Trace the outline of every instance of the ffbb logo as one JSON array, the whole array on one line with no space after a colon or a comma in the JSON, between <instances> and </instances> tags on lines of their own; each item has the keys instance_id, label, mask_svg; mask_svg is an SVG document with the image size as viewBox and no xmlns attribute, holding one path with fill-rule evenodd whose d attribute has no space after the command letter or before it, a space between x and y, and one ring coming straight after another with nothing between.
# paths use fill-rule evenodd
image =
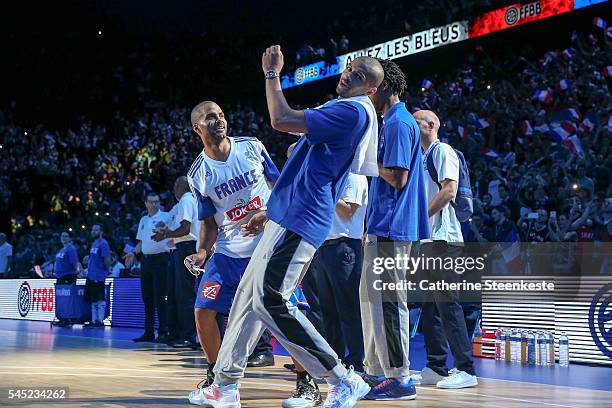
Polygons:
<instances>
[{"instance_id":1,"label":"ffbb logo","mask_svg":"<svg viewBox=\"0 0 612 408\"><path fill-rule=\"evenodd\" d=\"M316 78L319 74L319 69L316 65L311 67L305 68L301 67L296 70L295 77L295 81L298 85L311 78Z\"/></svg>"},{"instance_id":2,"label":"ffbb logo","mask_svg":"<svg viewBox=\"0 0 612 408\"><path fill-rule=\"evenodd\" d=\"M18 294L18 312L22 317L26 317L31 311L54 312L54 294L52 288L32 288L26 280L21 285Z\"/></svg>"},{"instance_id":3,"label":"ffbb logo","mask_svg":"<svg viewBox=\"0 0 612 408\"><path fill-rule=\"evenodd\" d=\"M517 8L517 7L512 6L508 8L505 14L505 20L506 24L510 26L515 24L522 19L529 17L535 16L541 14L541 1L535 2L523 5Z\"/></svg>"}]
</instances>

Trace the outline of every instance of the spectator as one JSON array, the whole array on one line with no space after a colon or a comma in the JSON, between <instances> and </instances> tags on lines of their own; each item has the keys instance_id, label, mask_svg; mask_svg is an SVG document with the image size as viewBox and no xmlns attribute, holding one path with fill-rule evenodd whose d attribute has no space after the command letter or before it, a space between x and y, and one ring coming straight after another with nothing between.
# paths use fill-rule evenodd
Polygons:
<instances>
[{"instance_id":1,"label":"spectator","mask_svg":"<svg viewBox=\"0 0 612 408\"><path fill-rule=\"evenodd\" d=\"M340 53L344 53L348 52L349 46L349 41L345 34L342 34L342 35L339 42L339 49Z\"/></svg>"},{"instance_id":2,"label":"spectator","mask_svg":"<svg viewBox=\"0 0 612 408\"><path fill-rule=\"evenodd\" d=\"M515 225L513 222L508 219L509 213L509 209L503 205L492 209L492 216L493 226L487 232L485 239L490 242L513 242L518 241L518 236Z\"/></svg>"},{"instance_id":3,"label":"spectator","mask_svg":"<svg viewBox=\"0 0 612 408\"><path fill-rule=\"evenodd\" d=\"M121 276L121 271L125 269L125 265L124 265L119 261L119 257L117 253L115 252L111 252L111 261L109 277L117 278Z\"/></svg>"},{"instance_id":4,"label":"spectator","mask_svg":"<svg viewBox=\"0 0 612 408\"><path fill-rule=\"evenodd\" d=\"M0 278L5 278L9 277L11 273L12 259L13 252L12 251L12 246L8 243L6 238L6 234L0 232Z\"/></svg>"}]
</instances>

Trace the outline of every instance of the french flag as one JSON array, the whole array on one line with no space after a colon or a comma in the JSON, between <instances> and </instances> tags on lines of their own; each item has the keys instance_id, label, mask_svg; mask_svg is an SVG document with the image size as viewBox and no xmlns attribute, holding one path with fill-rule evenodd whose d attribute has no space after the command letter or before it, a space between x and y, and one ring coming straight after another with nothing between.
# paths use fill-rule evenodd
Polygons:
<instances>
[{"instance_id":1,"label":"french flag","mask_svg":"<svg viewBox=\"0 0 612 408\"><path fill-rule=\"evenodd\" d=\"M486 118L482 118L477 120L476 125L478 129L482 129L486 128L490 126L490 121Z\"/></svg>"},{"instance_id":2,"label":"french flag","mask_svg":"<svg viewBox=\"0 0 612 408\"><path fill-rule=\"evenodd\" d=\"M527 120L525 120L518 123L518 125L519 129L522 134L527 136L533 134L533 130L529 121Z\"/></svg>"},{"instance_id":3,"label":"french flag","mask_svg":"<svg viewBox=\"0 0 612 408\"><path fill-rule=\"evenodd\" d=\"M562 57L567 60L572 58L576 55L576 51L572 48L568 48L561 52Z\"/></svg>"},{"instance_id":4,"label":"french flag","mask_svg":"<svg viewBox=\"0 0 612 408\"><path fill-rule=\"evenodd\" d=\"M566 111L567 114L572 118L576 120L578 120L580 119L580 115L578 111L576 109L572 108L568 108Z\"/></svg>"},{"instance_id":5,"label":"french flag","mask_svg":"<svg viewBox=\"0 0 612 408\"><path fill-rule=\"evenodd\" d=\"M521 273L525 266L522 260L518 235L514 229L511 229L503 239L503 240L500 244L501 253L503 260L504 260L509 271L516 273Z\"/></svg>"},{"instance_id":6,"label":"french flag","mask_svg":"<svg viewBox=\"0 0 612 408\"><path fill-rule=\"evenodd\" d=\"M465 78L463 81L463 82L467 87L469 90L473 90L474 89L473 80L470 78Z\"/></svg>"},{"instance_id":7,"label":"french flag","mask_svg":"<svg viewBox=\"0 0 612 408\"><path fill-rule=\"evenodd\" d=\"M463 141L465 141L468 139L469 135L468 130L461 126L458 126L457 129L458 132Z\"/></svg>"},{"instance_id":8,"label":"french flag","mask_svg":"<svg viewBox=\"0 0 612 408\"><path fill-rule=\"evenodd\" d=\"M544 59L542 63L543 66L545 66L552 61L557 58L558 54L558 52L554 51L547 51L545 54Z\"/></svg>"},{"instance_id":9,"label":"french flag","mask_svg":"<svg viewBox=\"0 0 612 408\"><path fill-rule=\"evenodd\" d=\"M493 158L497 158L499 156L498 153L493 150L486 147L483 147L483 152L485 156Z\"/></svg>"},{"instance_id":10,"label":"french flag","mask_svg":"<svg viewBox=\"0 0 612 408\"><path fill-rule=\"evenodd\" d=\"M604 76L609 77L611 77L612 75L612 66L608 66L604 68L603 71Z\"/></svg>"},{"instance_id":11,"label":"french flag","mask_svg":"<svg viewBox=\"0 0 612 408\"><path fill-rule=\"evenodd\" d=\"M449 119L446 123L446 125L447 129L452 130L456 129L458 125L457 121L453 119Z\"/></svg>"},{"instance_id":12,"label":"french flag","mask_svg":"<svg viewBox=\"0 0 612 408\"><path fill-rule=\"evenodd\" d=\"M593 20L593 24L598 27L604 30L607 29L608 26L606 21L599 17L594 17Z\"/></svg>"},{"instance_id":13,"label":"french flag","mask_svg":"<svg viewBox=\"0 0 612 408\"><path fill-rule=\"evenodd\" d=\"M422 82L422 88L426 90L428 90L433 87L433 83L430 81L426 79L425 78Z\"/></svg>"},{"instance_id":14,"label":"french flag","mask_svg":"<svg viewBox=\"0 0 612 408\"><path fill-rule=\"evenodd\" d=\"M543 133L549 132L550 130L550 128L548 124L544 123L534 127L535 131Z\"/></svg>"},{"instance_id":15,"label":"french flag","mask_svg":"<svg viewBox=\"0 0 612 408\"><path fill-rule=\"evenodd\" d=\"M576 128L569 122L565 121L560 123L553 123L550 131L550 135L557 143L561 143L576 131Z\"/></svg>"},{"instance_id":16,"label":"french flag","mask_svg":"<svg viewBox=\"0 0 612 408\"><path fill-rule=\"evenodd\" d=\"M572 122L568 121L562 121L560 124L561 127L567 131L567 132L572 133L576 132L577 128Z\"/></svg>"},{"instance_id":17,"label":"french flag","mask_svg":"<svg viewBox=\"0 0 612 408\"><path fill-rule=\"evenodd\" d=\"M551 104L553 97L552 92L549 90L536 90L535 94L534 92L533 98L538 100L547 104Z\"/></svg>"},{"instance_id":18,"label":"french flag","mask_svg":"<svg viewBox=\"0 0 612 408\"><path fill-rule=\"evenodd\" d=\"M581 157L585 154L582 148L581 143L577 135L573 135L563 140L562 145L566 148L573 154L577 155Z\"/></svg>"},{"instance_id":19,"label":"french flag","mask_svg":"<svg viewBox=\"0 0 612 408\"><path fill-rule=\"evenodd\" d=\"M558 84L557 88L560 90L566 90L570 88L571 86L571 82L567 79L562 79Z\"/></svg>"},{"instance_id":20,"label":"french flag","mask_svg":"<svg viewBox=\"0 0 612 408\"><path fill-rule=\"evenodd\" d=\"M579 127L579 128L582 133L591 131L594 129L595 125L587 116L582 122Z\"/></svg>"}]
</instances>

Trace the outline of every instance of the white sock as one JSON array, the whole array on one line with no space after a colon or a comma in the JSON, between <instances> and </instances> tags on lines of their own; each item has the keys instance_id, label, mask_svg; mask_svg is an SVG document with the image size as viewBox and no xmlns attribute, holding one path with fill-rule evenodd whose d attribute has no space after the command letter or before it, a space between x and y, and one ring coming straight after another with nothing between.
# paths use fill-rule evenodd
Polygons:
<instances>
[{"instance_id":1,"label":"white sock","mask_svg":"<svg viewBox=\"0 0 612 408\"><path fill-rule=\"evenodd\" d=\"M98 302L98 320L99 322L103 322L105 315L106 301L103 300Z\"/></svg>"}]
</instances>

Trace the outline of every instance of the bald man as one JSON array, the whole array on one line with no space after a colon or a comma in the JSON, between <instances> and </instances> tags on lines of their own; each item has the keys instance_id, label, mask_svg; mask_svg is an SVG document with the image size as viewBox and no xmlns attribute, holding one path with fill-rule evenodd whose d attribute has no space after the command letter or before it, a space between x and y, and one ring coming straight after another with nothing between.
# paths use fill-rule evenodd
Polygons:
<instances>
[{"instance_id":1,"label":"bald man","mask_svg":"<svg viewBox=\"0 0 612 408\"><path fill-rule=\"evenodd\" d=\"M430 301L424 302L422 308L422 321L427 359L427 364L420 374L413 377L420 385L435 385L439 388L464 388L478 385L473 363L471 342L468 333L462 307L459 302L459 291L435 290L428 294ZM429 220L432 242L423 243L421 250L425 257L459 258L463 253L463 238L460 224L451 201L456 197L459 175L460 158L451 146L438 140L440 121L436 114L426 109L413 113L421 132L421 146L424 153L426 192L427 190ZM448 283L458 283L461 276L451 269L435 268L425 270L421 278L433 283L440 281ZM447 361L447 344L449 344L457 369L449 376Z\"/></svg>"},{"instance_id":2,"label":"bald man","mask_svg":"<svg viewBox=\"0 0 612 408\"><path fill-rule=\"evenodd\" d=\"M186 268L183 262L184 258L196 251L196 244L199 234L199 221L197 215L197 203L190 190L187 177L181 176L175 180L173 191L177 203L170 212L172 216L172 225L168 228L158 230L151 238L156 242L160 242L166 239L172 239L175 247L171 255L171 265L168 282L168 298L167 303L168 319L170 330L170 339L156 339L156 342L166 342L173 347L185 347L198 348L195 339L195 325L193 317L193 305L195 301L195 277Z\"/></svg>"},{"instance_id":3,"label":"bald man","mask_svg":"<svg viewBox=\"0 0 612 408\"><path fill-rule=\"evenodd\" d=\"M278 131L304 133L295 147L274 187L267 209L267 218L256 214L245 230L257 229L265 224L265 230L242 279L229 319L229 324L215 369L215 383L203 390L198 403L215 407L240 407L238 381L243 377L246 357L260 334L267 326L284 348L315 378L324 378L330 386L324 407L351 407L371 390L361 377L343 365L334 351L309 321L289 300L292 290L298 286L315 252L330 232L337 202L346 185L350 168L359 167L360 155L356 154L363 144L375 139L378 130L374 108L368 96L375 94L384 76L381 65L373 58L363 57L353 60L343 72L336 88L339 98L317 109L295 110L289 106L283 94L279 77L283 64L283 56L279 45L267 48L262 57L262 68L265 79L266 98L272 126Z\"/></svg>"},{"instance_id":4,"label":"bald man","mask_svg":"<svg viewBox=\"0 0 612 408\"><path fill-rule=\"evenodd\" d=\"M372 178L367 212L364 269L361 275L360 289L361 309L364 334L366 379L374 389L365 398L375 400L408 400L416 398L416 390L409 375L409 314L406 290L381 290L379 284L405 282L407 270L397 267L387 268L380 274L372 268L374 260L409 255L417 249L413 243L429 237L427 210L419 129L414 119L400 100L406 86L405 75L396 63L381 59L385 77L379 91L371 97L377 110L384 118L378 141L378 162L379 176Z\"/></svg>"}]
</instances>

